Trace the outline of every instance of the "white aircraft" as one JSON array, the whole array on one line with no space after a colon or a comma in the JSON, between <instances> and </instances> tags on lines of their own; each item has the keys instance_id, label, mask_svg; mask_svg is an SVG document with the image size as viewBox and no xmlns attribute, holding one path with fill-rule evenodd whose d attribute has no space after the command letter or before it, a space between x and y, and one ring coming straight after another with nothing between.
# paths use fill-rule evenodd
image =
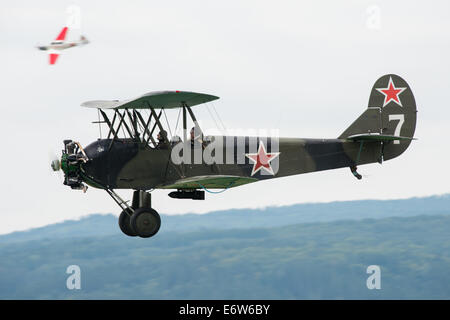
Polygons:
<instances>
[{"instance_id":1,"label":"white aircraft","mask_svg":"<svg viewBox=\"0 0 450 320\"><path fill-rule=\"evenodd\" d=\"M83 36L81 36L79 41L71 42L66 42L64 41L66 37L68 31L68 27L64 27L59 34L55 40L50 43L50 45L42 46L36 46L40 50L49 51L49 61L50 65L55 64L60 53L60 51L69 48L76 46L84 45L90 42Z\"/></svg>"}]
</instances>

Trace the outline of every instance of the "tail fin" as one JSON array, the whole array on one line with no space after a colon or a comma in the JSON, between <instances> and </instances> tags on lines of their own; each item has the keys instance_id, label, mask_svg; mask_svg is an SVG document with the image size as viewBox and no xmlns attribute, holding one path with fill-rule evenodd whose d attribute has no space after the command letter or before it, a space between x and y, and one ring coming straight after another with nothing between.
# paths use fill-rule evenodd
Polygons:
<instances>
[{"instance_id":1,"label":"tail fin","mask_svg":"<svg viewBox=\"0 0 450 320\"><path fill-rule=\"evenodd\" d=\"M388 74L383 76L376 81L373 87L370 95L368 109L348 128L338 138L356 141L366 140L379 141L383 144L383 159L388 160L396 157L403 153L409 146L414 135L416 124L416 115L417 111L414 96L408 84L399 76L392 74Z\"/></svg>"},{"instance_id":2,"label":"tail fin","mask_svg":"<svg viewBox=\"0 0 450 320\"><path fill-rule=\"evenodd\" d=\"M64 27L60 32L56 38L55 40L58 41L64 41L68 30L68 27Z\"/></svg>"}]
</instances>

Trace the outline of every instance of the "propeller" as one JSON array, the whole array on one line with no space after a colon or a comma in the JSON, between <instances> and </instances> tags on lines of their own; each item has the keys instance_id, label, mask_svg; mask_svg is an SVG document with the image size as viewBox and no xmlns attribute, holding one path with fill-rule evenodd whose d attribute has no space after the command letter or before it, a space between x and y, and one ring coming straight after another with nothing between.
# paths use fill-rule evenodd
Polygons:
<instances>
[{"instance_id":1,"label":"propeller","mask_svg":"<svg viewBox=\"0 0 450 320\"><path fill-rule=\"evenodd\" d=\"M81 166L82 162L86 163L88 160L86 155L81 147L78 142L72 142L72 140L64 140L65 148L60 159L53 150L49 150L48 154L50 162L49 171L51 167L52 172L58 172L60 179L63 178L63 184L69 186L73 189L82 190L86 193L87 187L83 182L83 180L80 174ZM82 151L78 152L78 147Z\"/></svg>"},{"instance_id":2,"label":"propeller","mask_svg":"<svg viewBox=\"0 0 450 320\"><path fill-rule=\"evenodd\" d=\"M61 169L61 165L60 160L56 159L55 159L51 161L51 167L53 170L54 171L59 171Z\"/></svg>"},{"instance_id":3,"label":"propeller","mask_svg":"<svg viewBox=\"0 0 450 320\"><path fill-rule=\"evenodd\" d=\"M59 158L53 150L49 150L48 155L50 163L50 167L52 170L52 172L58 172L59 179L60 178L64 178L62 177L61 162Z\"/></svg>"}]
</instances>

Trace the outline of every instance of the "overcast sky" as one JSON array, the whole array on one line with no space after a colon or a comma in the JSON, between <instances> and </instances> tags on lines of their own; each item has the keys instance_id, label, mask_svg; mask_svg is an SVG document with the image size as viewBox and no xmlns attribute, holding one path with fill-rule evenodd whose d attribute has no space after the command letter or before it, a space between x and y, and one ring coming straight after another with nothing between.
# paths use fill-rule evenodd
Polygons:
<instances>
[{"instance_id":1,"label":"overcast sky","mask_svg":"<svg viewBox=\"0 0 450 320\"><path fill-rule=\"evenodd\" d=\"M366 109L371 86L384 73L397 73L408 82L415 96L418 108L417 139L402 156L386 163L361 166L362 181L355 180L348 168L270 180L229 190L219 195L207 195L207 201L175 200L167 196L168 191L154 191L152 204L160 213L175 214L233 208L261 207L307 202L325 202L337 200L402 198L448 193L450 180L448 139L450 62L450 3L445 1L212 1L2 1L0 15L1 148L0 164L2 169L0 234L97 213L119 213L119 208L105 192L91 188L84 194L62 185L62 177L50 171L50 153L60 154L63 139L71 138L86 145L98 138L98 128L90 122L96 120L96 111L79 107L83 101L98 99L127 99L153 90L181 90L202 92L222 97L214 105L228 129L278 129L281 136L312 138L335 138ZM48 65L47 54L34 48L38 44L45 44L54 39L69 17L67 9L71 4L81 8L81 29L68 31L68 40L77 39L82 33L92 42L86 46L65 50L55 66ZM206 109L200 106L194 110L206 129L215 125ZM121 196L131 198L131 191L120 191Z\"/></svg>"}]
</instances>

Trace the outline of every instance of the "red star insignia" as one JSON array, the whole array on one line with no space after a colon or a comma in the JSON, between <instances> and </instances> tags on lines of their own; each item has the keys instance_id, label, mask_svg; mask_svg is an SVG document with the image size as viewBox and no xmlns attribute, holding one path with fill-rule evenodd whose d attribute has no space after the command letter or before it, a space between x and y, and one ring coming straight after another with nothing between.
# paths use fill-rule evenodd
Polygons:
<instances>
[{"instance_id":1,"label":"red star insignia","mask_svg":"<svg viewBox=\"0 0 450 320\"><path fill-rule=\"evenodd\" d=\"M402 107L402 105L399 96L403 91L407 89L406 87L395 87L395 86L392 80L392 77L390 77L389 82L387 88L377 88L376 90L381 93L385 96L383 107L385 107L390 101L394 101L395 103L401 107Z\"/></svg>"},{"instance_id":2,"label":"red star insignia","mask_svg":"<svg viewBox=\"0 0 450 320\"><path fill-rule=\"evenodd\" d=\"M273 169L272 168L270 162L279 156L280 152L274 153L267 153L263 142L261 140L260 142L259 147L257 153L253 153L245 154L246 158L247 157L254 162L252 171L251 176L252 176L256 173L262 169L263 169L269 173L269 174L274 175Z\"/></svg>"}]
</instances>

